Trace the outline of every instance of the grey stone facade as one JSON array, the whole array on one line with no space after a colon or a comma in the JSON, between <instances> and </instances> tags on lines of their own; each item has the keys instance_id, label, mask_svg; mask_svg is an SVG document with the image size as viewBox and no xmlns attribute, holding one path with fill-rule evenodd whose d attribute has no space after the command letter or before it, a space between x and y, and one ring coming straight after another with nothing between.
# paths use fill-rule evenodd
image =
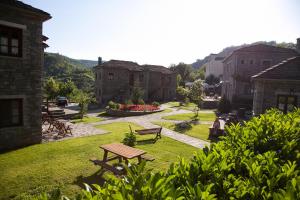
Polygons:
<instances>
[{"instance_id":1,"label":"grey stone facade","mask_svg":"<svg viewBox=\"0 0 300 200\"><path fill-rule=\"evenodd\" d=\"M247 46L234 51L231 55L224 60L223 65L224 65L223 78L222 95L225 95L235 106L248 105L251 107L253 99L253 86L251 83L251 76L252 76L288 58L298 55L298 54L294 49L281 48L263 44L257 44L255 45Z\"/></svg>"},{"instance_id":2,"label":"grey stone facade","mask_svg":"<svg viewBox=\"0 0 300 200\"><path fill-rule=\"evenodd\" d=\"M42 99L41 86L43 55L42 23L52 17L47 13L18 1L4 0L0 2L0 25L5 28L7 27L21 30L21 46L19 46L20 56L0 55L0 100L5 101L16 99L21 102L21 109L19 113L21 113L20 124L16 126L5 126L3 121L1 122L2 126L0 129L0 150L9 149L28 145L41 142L41 105ZM6 113L0 110L2 116L1 120L5 119L5 117L11 115L11 113ZM7 39L3 39L5 44L6 40Z\"/></svg>"},{"instance_id":3,"label":"grey stone facade","mask_svg":"<svg viewBox=\"0 0 300 200\"><path fill-rule=\"evenodd\" d=\"M143 99L148 102L155 101L165 101L174 99L176 94L176 74L169 70L169 69L162 66L150 65L138 65L137 63L126 61L112 60L107 62L101 63L98 66L94 67L95 77L96 77L95 84L95 94L96 98L100 105L106 105L108 101L113 100L113 101L122 102L129 99L131 95L134 88L140 88L144 93Z\"/></svg>"},{"instance_id":4,"label":"grey stone facade","mask_svg":"<svg viewBox=\"0 0 300 200\"><path fill-rule=\"evenodd\" d=\"M258 74L253 76L252 78L254 85L254 89L253 110L255 115L263 113L268 109L273 108L278 108L285 112L289 111L293 106L299 107L300 103L300 56L288 59L263 71Z\"/></svg>"}]
</instances>

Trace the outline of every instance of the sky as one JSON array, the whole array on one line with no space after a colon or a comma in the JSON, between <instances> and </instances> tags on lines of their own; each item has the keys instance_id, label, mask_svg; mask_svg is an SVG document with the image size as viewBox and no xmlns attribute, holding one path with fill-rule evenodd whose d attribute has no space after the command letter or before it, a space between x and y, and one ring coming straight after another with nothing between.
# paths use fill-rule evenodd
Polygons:
<instances>
[{"instance_id":1,"label":"sky","mask_svg":"<svg viewBox=\"0 0 300 200\"><path fill-rule=\"evenodd\" d=\"M134 61L140 64L153 64L167 66L181 62L190 63L203 58L211 53L218 53L225 47L260 41L295 42L300 36L300 0L196 0L66 0L23 0L23 2L50 13L52 18L44 23L43 34L50 38L47 43L50 47L45 51L63 54L71 58L97 60L99 56L106 61L113 59Z\"/></svg>"}]
</instances>

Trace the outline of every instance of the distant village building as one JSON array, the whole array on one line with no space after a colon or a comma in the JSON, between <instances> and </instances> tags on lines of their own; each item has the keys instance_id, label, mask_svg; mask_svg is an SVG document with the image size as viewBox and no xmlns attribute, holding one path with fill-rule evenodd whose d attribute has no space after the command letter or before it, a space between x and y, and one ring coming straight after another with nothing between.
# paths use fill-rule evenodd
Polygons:
<instances>
[{"instance_id":1,"label":"distant village building","mask_svg":"<svg viewBox=\"0 0 300 200\"><path fill-rule=\"evenodd\" d=\"M222 95L224 95L236 106L248 106L252 107L253 97L253 87L251 84L251 76L252 76L272 66L277 64L286 59L297 56L298 54L295 50L286 48L282 48L264 44L256 44L241 48L235 51L223 61L224 67L223 76Z\"/></svg>"},{"instance_id":2,"label":"distant village building","mask_svg":"<svg viewBox=\"0 0 300 200\"><path fill-rule=\"evenodd\" d=\"M208 77L210 75L214 75L214 76L222 79L223 71L223 61L225 57L222 56L217 54L210 54L209 59L208 57L208 62L204 64L205 66L205 77Z\"/></svg>"},{"instance_id":3,"label":"distant village building","mask_svg":"<svg viewBox=\"0 0 300 200\"><path fill-rule=\"evenodd\" d=\"M283 61L276 65L274 65L251 77L254 84L254 89L253 110L255 115L263 113L268 109L274 107L279 109L286 113L290 111L295 107L300 107L300 56L290 58ZM297 40L297 51L300 52L300 37Z\"/></svg>"},{"instance_id":4,"label":"distant village building","mask_svg":"<svg viewBox=\"0 0 300 200\"><path fill-rule=\"evenodd\" d=\"M97 101L102 105L106 105L108 101L112 100L119 102L123 102L130 99L134 88L140 88L144 93L143 101L164 101L171 100L175 97L176 93L176 74L172 71L167 68L162 66L152 65L140 65L134 62L126 61L115 60L111 60L107 62L102 63L100 57L98 65L94 67L95 77L96 77L95 84L95 93Z\"/></svg>"},{"instance_id":5,"label":"distant village building","mask_svg":"<svg viewBox=\"0 0 300 200\"><path fill-rule=\"evenodd\" d=\"M19 1L11 0L1 0L0 3L0 150L13 148L41 142L42 137L41 128L41 112L42 94L41 89L42 69L44 52L43 50L46 44L42 42L48 38L42 36L42 28L43 22L51 18L49 14L43 11L30 6Z\"/></svg>"}]
</instances>

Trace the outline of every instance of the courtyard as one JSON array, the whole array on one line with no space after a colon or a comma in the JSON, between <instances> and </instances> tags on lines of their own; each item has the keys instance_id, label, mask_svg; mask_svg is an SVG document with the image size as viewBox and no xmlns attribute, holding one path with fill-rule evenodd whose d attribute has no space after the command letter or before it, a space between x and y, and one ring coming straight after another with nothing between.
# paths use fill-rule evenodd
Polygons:
<instances>
[{"instance_id":1,"label":"courtyard","mask_svg":"<svg viewBox=\"0 0 300 200\"><path fill-rule=\"evenodd\" d=\"M163 112L141 116L129 117L110 117L106 116L101 112L90 112L82 121L78 120L71 123L73 135L57 140L45 140L43 144L39 144L8 152L0 155L0 176L2 177L0 193L0 199L7 199L20 198L27 195L34 195L43 192L49 192L57 188L61 190L63 194L72 197L84 188L84 183L93 184L102 184L110 173L106 171L102 177L99 173L100 167L95 165L88 160L91 158L103 158L103 153L98 146L110 143L121 143L126 133L129 132L129 124L133 129L152 128L162 126L162 139L158 139L155 143L149 141L154 135L144 136L137 135L137 145L134 147L145 151L156 160L147 163L146 168L154 172L165 171L171 163L178 161L180 157L189 160L198 149L209 145L207 126L213 122L209 121L214 111L200 111L200 125L193 125L193 128L184 132L178 132L170 126L183 121L181 115L193 115L194 113L188 109L174 107L169 104L164 104L161 106L165 109ZM164 119L171 116L172 120ZM201 118L209 120L202 122Z\"/></svg>"}]
</instances>

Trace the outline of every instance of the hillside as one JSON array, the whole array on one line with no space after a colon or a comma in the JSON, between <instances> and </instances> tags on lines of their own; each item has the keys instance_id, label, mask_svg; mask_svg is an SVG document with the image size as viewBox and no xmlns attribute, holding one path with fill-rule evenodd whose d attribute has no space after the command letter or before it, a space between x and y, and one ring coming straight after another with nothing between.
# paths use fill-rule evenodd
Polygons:
<instances>
[{"instance_id":1,"label":"hillside","mask_svg":"<svg viewBox=\"0 0 300 200\"><path fill-rule=\"evenodd\" d=\"M96 65L98 61L83 60L79 60L73 59L57 53L45 53L44 58L44 68L43 72L44 78L52 77L57 80L64 82L68 80L73 81L78 88L87 91L93 91L94 87L94 75L91 67Z\"/></svg>"}]
</instances>

